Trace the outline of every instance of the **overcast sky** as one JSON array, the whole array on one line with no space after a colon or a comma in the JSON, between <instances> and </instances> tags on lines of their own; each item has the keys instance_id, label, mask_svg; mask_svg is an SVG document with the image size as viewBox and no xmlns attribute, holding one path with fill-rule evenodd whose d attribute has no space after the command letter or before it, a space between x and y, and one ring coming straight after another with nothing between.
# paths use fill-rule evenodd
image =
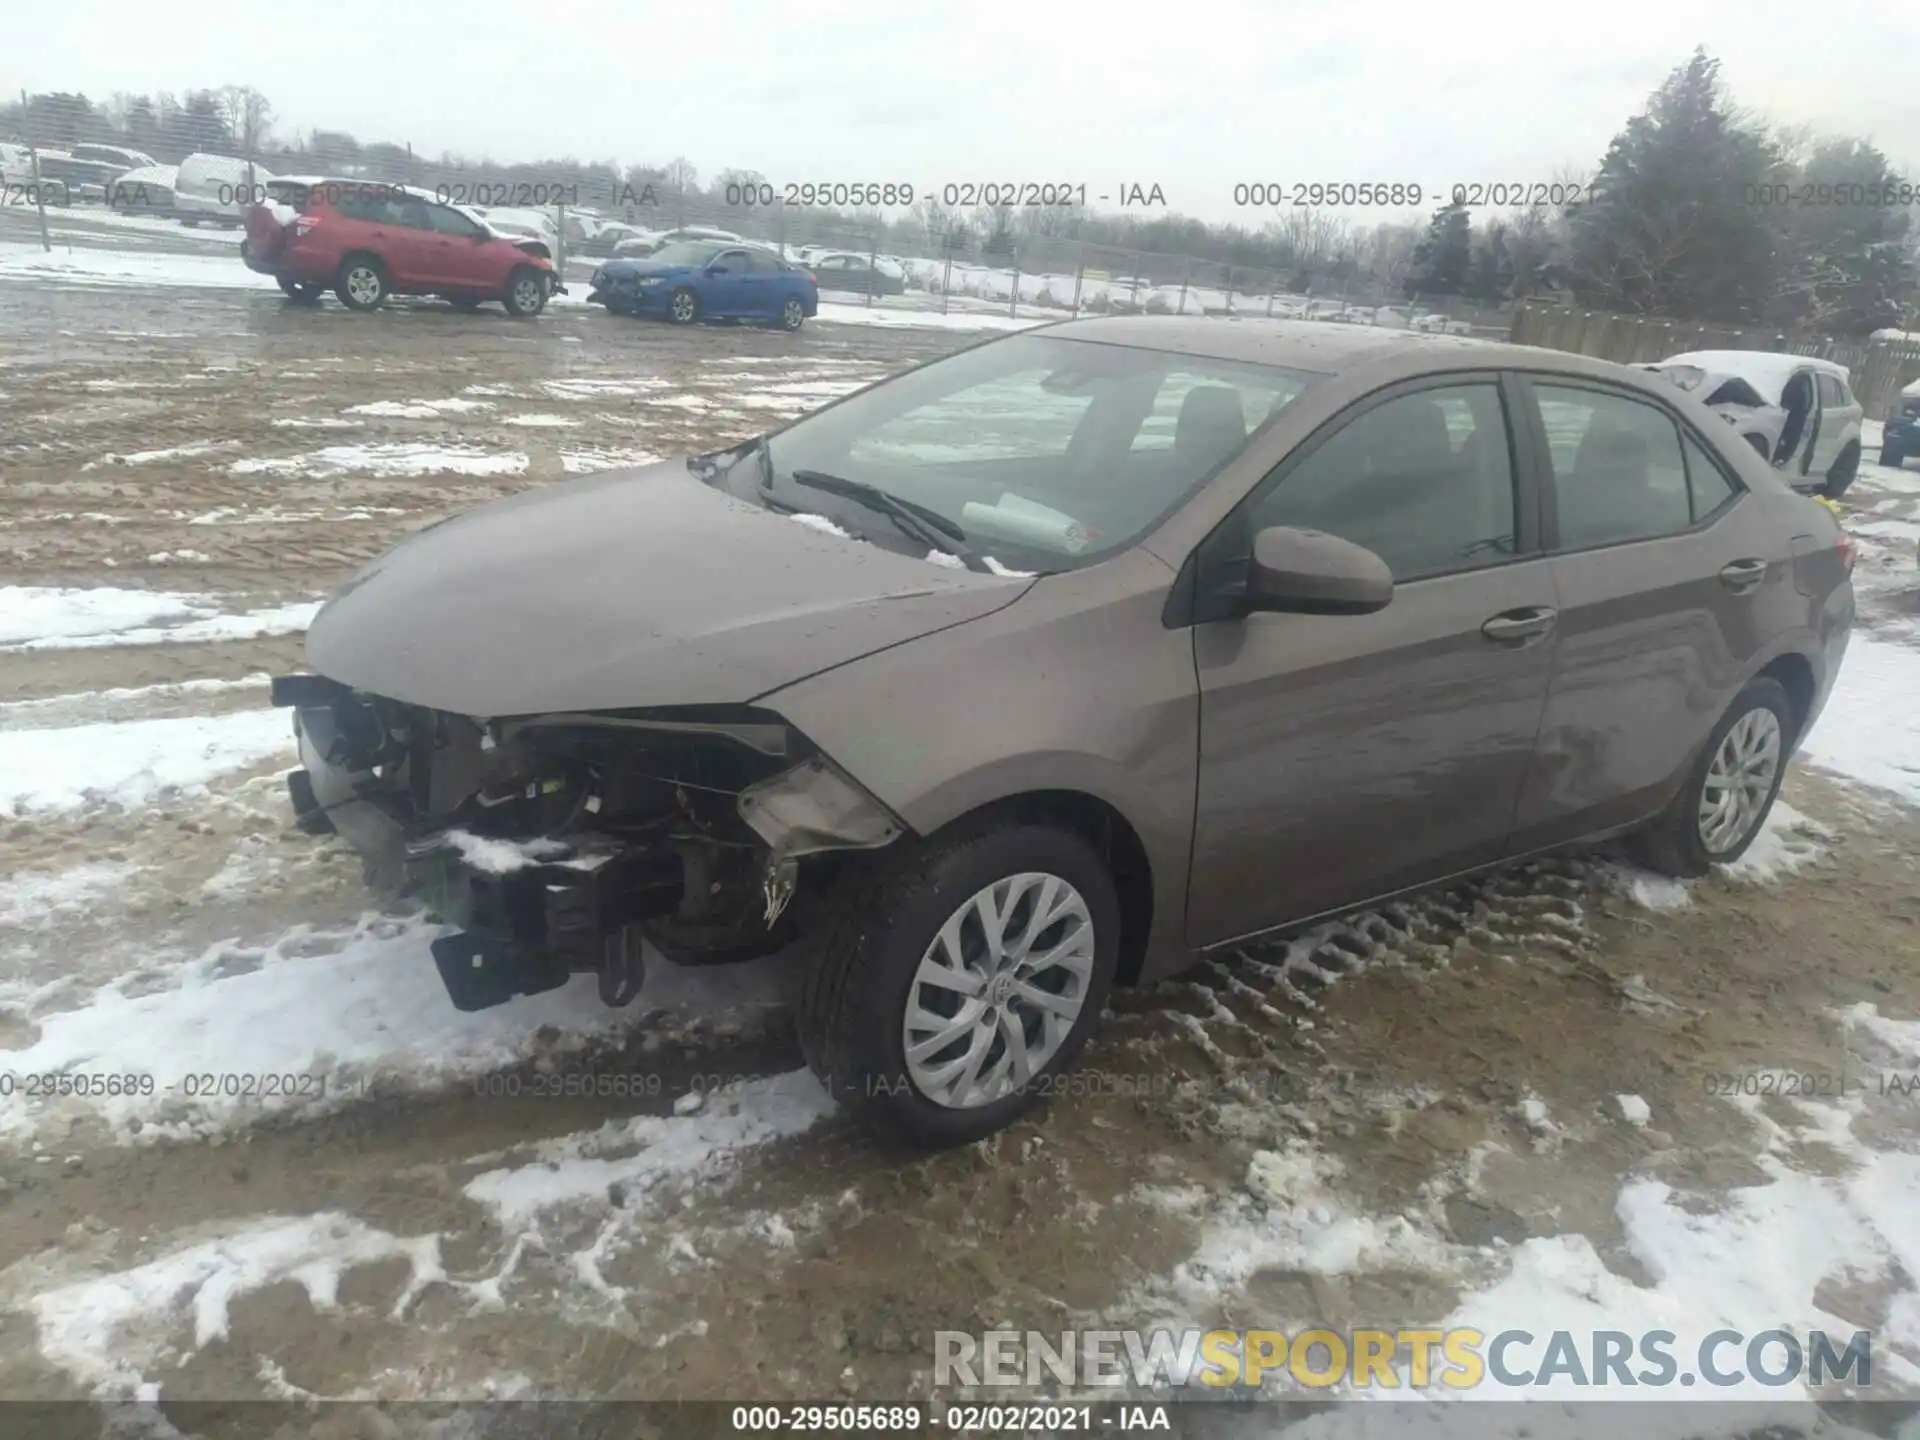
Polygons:
<instances>
[{"instance_id":1,"label":"overcast sky","mask_svg":"<svg viewBox=\"0 0 1920 1440\"><path fill-rule=\"evenodd\" d=\"M619 0L335 0L317 5L213 0L64 0L19 11L0 50L5 89L145 92L251 83L272 100L278 135L318 127L510 161L562 155L660 163L685 154L706 178L729 165L760 170L772 181L903 181L921 188L969 180L1084 182L1095 195L1124 183L1160 184L1172 208L1211 219L1260 219L1231 205L1239 181L1417 182L1433 190L1471 181L1547 181L1568 163L1591 168L1620 124L1697 42L1719 57L1736 99L1773 120L1869 137L1920 180L1920 9L1912 4L1704 0L1368 5L1312 0L1208 0L1087 6L994 0L772 0L768 3Z\"/></svg>"}]
</instances>

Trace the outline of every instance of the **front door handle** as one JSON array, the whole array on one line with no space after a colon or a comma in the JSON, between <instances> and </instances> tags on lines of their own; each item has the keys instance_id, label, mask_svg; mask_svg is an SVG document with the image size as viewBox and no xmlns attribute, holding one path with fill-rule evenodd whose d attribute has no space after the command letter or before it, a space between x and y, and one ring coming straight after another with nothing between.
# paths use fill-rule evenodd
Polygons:
<instances>
[{"instance_id":1,"label":"front door handle","mask_svg":"<svg viewBox=\"0 0 1920 1440\"><path fill-rule=\"evenodd\" d=\"M1768 563L1765 559L1749 558L1729 563L1720 570L1719 574L1722 584L1737 593L1743 593L1754 588L1764 579L1768 569Z\"/></svg>"},{"instance_id":2,"label":"front door handle","mask_svg":"<svg viewBox=\"0 0 1920 1440\"><path fill-rule=\"evenodd\" d=\"M1488 619L1481 628L1482 634L1491 641L1515 648L1521 648L1547 636L1553 629L1557 620L1557 611L1547 607L1526 607L1498 614Z\"/></svg>"}]
</instances>

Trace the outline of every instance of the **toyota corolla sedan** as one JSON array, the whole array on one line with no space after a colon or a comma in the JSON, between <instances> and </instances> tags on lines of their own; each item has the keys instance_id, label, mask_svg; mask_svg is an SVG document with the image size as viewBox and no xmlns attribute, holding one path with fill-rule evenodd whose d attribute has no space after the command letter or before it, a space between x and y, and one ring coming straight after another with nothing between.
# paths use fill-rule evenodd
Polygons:
<instances>
[{"instance_id":1,"label":"toyota corolla sedan","mask_svg":"<svg viewBox=\"0 0 1920 1440\"><path fill-rule=\"evenodd\" d=\"M798 945L808 970L797 1022L806 1058L834 1093L886 1131L926 1145L965 1142L1003 1127L1074 1061L1115 986L1142 985L1251 939L1546 852L1622 837L1665 873L1696 875L1751 845L1840 667L1853 615L1851 546L1825 507L1800 495L1694 396L1649 373L1558 352L1372 329L1134 317L1072 321L996 339L882 382L730 451L579 479L496 502L417 534L362 571L319 612L307 639L310 674L276 680L304 758L288 782L302 828L346 836L377 883L418 893L451 928L432 948L453 1005L480 1009L593 972L608 1004L634 999L647 961L707 965Z\"/></svg>"}]
</instances>

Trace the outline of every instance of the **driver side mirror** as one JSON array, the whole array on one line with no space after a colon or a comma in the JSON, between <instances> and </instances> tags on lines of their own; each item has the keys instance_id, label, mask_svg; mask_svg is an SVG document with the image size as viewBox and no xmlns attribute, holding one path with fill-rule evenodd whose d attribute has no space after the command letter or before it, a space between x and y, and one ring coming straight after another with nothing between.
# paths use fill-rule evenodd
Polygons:
<instances>
[{"instance_id":1,"label":"driver side mirror","mask_svg":"<svg viewBox=\"0 0 1920 1440\"><path fill-rule=\"evenodd\" d=\"M1255 533L1242 606L1243 610L1332 615L1368 614L1385 608L1393 598L1394 582L1390 567L1374 552L1325 532L1287 527L1270 527Z\"/></svg>"}]
</instances>

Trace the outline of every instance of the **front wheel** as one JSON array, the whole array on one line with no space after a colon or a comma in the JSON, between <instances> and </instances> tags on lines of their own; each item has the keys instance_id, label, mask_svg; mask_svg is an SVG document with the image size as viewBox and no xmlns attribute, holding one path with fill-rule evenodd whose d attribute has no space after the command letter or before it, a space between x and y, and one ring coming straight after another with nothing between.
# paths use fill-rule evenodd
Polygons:
<instances>
[{"instance_id":1,"label":"front wheel","mask_svg":"<svg viewBox=\"0 0 1920 1440\"><path fill-rule=\"evenodd\" d=\"M673 322L679 324L691 324L698 318L700 306L697 297L691 289L683 287L675 290L670 298L669 315Z\"/></svg>"},{"instance_id":2,"label":"front wheel","mask_svg":"<svg viewBox=\"0 0 1920 1440\"><path fill-rule=\"evenodd\" d=\"M1778 795L1797 728L1795 708L1783 686L1764 675L1747 683L1711 732L1697 762L1666 811L1636 838L1639 858L1653 870L1680 878L1704 875L1712 865L1736 862L1755 841Z\"/></svg>"},{"instance_id":3,"label":"front wheel","mask_svg":"<svg viewBox=\"0 0 1920 1440\"><path fill-rule=\"evenodd\" d=\"M798 1014L801 1046L810 1066L839 1101L886 1135L925 1148L969 1143L1001 1129L1029 1107L1072 1062L1097 1023L1118 965L1120 917L1114 882L1100 856L1085 839L1064 829L1007 822L968 830L895 854L844 875L810 928L808 964Z\"/></svg>"},{"instance_id":4,"label":"front wheel","mask_svg":"<svg viewBox=\"0 0 1920 1440\"><path fill-rule=\"evenodd\" d=\"M527 267L514 269L509 277L504 298L505 307L510 315L520 318L536 317L544 308L550 295L549 281L543 272Z\"/></svg>"}]
</instances>

